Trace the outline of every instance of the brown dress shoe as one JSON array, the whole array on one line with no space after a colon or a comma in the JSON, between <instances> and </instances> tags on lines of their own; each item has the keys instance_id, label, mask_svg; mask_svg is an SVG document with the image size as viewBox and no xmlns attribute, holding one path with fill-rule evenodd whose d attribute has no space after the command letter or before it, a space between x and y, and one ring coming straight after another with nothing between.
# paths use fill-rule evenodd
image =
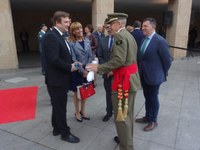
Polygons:
<instances>
[{"instance_id":1,"label":"brown dress shoe","mask_svg":"<svg viewBox=\"0 0 200 150\"><path fill-rule=\"evenodd\" d=\"M140 123L148 123L149 122L147 118L148 117L141 117L143 118L139 118L135 120L135 122Z\"/></svg>"},{"instance_id":2,"label":"brown dress shoe","mask_svg":"<svg viewBox=\"0 0 200 150\"><path fill-rule=\"evenodd\" d=\"M144 129L145 132L151 131L152 130L159 125L158 124L157 122L150 122Z\"/></svg>"}]
</instances>

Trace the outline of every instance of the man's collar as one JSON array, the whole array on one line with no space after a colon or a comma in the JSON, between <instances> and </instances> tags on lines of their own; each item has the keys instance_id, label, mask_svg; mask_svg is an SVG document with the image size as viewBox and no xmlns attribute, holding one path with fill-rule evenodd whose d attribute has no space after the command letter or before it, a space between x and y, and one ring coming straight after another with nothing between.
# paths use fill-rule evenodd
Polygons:
<instances>
[{"instance_id":1,"label":"man's collar","mask_svg":"<svg viewBox=\"0 0 200 150\"><path fill-rule=\"evenodd\" d=\"M150 40L152 38L155 33L155 32L156 31L152 32L153 33L149 36L148 37Z\"/></svg>"},{"instance_id":2,"label":"man's collar","mask_svg":"<svg viewBox=\"0 0 200 150\"><path fill-rule=\"evenodd\" d=\"M41 32L46 33L44 30L41 30Z\"/></svg>"},{"instance_id":3,"label":"man's collar","mask_svg":"<svg viewBox=\"0 0 200 150\"><path fill-rule=\"evenodd\" d=\"M124 27L123 27L119 29L116 33L120 32L122 30L126 28Z\"/></svg>"},{"instance_id":4,"label":"man's collar","mask_svg":"<svg viewBox=\"0 0 200 150\"><path fill-rule=\"evenodd\" d=\"M97 31L98 35L101 36L101 32Z\"/></svg>"},{"instance_id":5,"label":"man's collar","mask_svg":"<svg viewBox=\"0 0 200 150\"><path fill-rule=\"evenodd\" d=\"M62 37L63 33L56 27L54 27L60 34Z\"/></svg>"}]
</instances>

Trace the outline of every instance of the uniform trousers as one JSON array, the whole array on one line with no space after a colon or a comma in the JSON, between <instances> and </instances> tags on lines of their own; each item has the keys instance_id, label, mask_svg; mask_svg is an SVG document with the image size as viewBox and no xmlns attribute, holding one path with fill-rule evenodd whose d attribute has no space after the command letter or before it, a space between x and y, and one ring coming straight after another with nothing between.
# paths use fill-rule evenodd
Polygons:
<instances>
[{"instance_id":1,"label":"uniform trousers","mask_svg":"<svg viewBox=\"0 0 200 150\"><path fill-rule=\"evenodd\" d=\"M112 98L114 113L115 123L117 131L117 132L120 142L119 144L120 150L132 150L134 149L133 144L133 134L134 116L134 106L136 94L138 92L131 92L129 93L128 102L128 112L127 117L124 121L118 122L120 121L116 121L118 105L118 101L117 92L113 92L112 94ZM124 102L123 105L124 107Z\"/></svg>"},{"instance_id":2,"label":"uniform trousers","mask_svg":"<svg viewBox=\"0 0 200 150\"><path fill-rule=\"evenodd\" d=\"M66 134L70 133L70 128L67 124L66 116L67 100L67 92L68 92L67 88L59 87L57 87L47 86L48 92L50 96L51 100L52 108L52 117L51 119L52 125L54 129L62 134Z\"/></svg>"}]
</instances>

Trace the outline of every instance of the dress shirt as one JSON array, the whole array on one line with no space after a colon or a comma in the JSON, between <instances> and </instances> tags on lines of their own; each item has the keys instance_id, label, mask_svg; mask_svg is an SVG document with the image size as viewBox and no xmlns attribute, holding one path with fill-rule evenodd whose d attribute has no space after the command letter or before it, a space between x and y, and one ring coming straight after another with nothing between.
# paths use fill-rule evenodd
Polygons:
<instances>
[{"instance_id":1,"label":"dress shirt","mask_svg":"<svg viewBox=\"0 0 200 150\"><path fill-rule=\"evenodd\" d=\"M150 36L146 37L147 39L148 37L148 40L146 44L144 50L144 54L146 52L146 48L147 48L152 38L155 33L154 31ZM142 46L141 45L141 47L142 47Z\"/></svg>"},{"instance_id":2,"label":"dress shirt","mask_svg":"<svg viewBox=\"0 0 200 150\"><path fill-rule=\"evenodd\" d=\"M56 27L54 27L60 34L63 38L65 42L67 47L68 47L69 52L71 55L71 50L69 45L66 39L65 35L63 35L63 33Z\"/></svg>"},{"instance_id":3,"label":"dress shirt","mask_svg":"<svg viewBox=\"0 0 200 150\"><path fill-rule=\"evenodd\" d=\"M110 35L109 38L108 47L110 51L111 49L113 44L113 40L114 40L113 36Z\"/></svg>"}]
</instances>

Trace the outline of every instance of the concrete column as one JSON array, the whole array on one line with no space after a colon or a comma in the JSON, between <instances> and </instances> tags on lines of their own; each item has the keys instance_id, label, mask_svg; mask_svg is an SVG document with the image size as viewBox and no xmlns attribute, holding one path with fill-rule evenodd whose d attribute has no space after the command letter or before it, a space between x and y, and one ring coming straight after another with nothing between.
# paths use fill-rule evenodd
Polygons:
<instances>
[{"instance_id":1,"label":"concrete column","mask_svg":"<svg viewBox=\"0 0 200 150\"><path fill-rule=\"evenodd\" d=\"M96 28L98 24L103 24L105 19L106 18L108 13L113 13L114 11L114 0L92 0L92 23L94 27L95 28Z\"/></svg>"},{"instance_id":2,"label":"concrete column","mask_svg":"<svg viewBox=\"0 0 200 150\"><path fill-rule=\"evenodd\" d=\"M1 0L0 3L0 34L1 32L0 41L0 69L13 69L18 67L18 63L16 50L16 46L15 42L13 25L11 9L9 0Z\"/></svg>"},{"instance_id":3,"label":"concrete column","mask_svg":"<svg viewBox=\"0 0 200 150\"><path fill-rule=\"evenodd\" d=\"M167 28L167 39L170 45L180 47L187 48L188 38L188 33L189 29L191 12L192 6L192 0L169 0L169 3L168 10L173 12L173 19L172 24L171 26ZM185 57L186 55L186 51L178 49L172 48L170 50L173 58L175 59L179 59Z\"/></svg>"}]
</instances>

